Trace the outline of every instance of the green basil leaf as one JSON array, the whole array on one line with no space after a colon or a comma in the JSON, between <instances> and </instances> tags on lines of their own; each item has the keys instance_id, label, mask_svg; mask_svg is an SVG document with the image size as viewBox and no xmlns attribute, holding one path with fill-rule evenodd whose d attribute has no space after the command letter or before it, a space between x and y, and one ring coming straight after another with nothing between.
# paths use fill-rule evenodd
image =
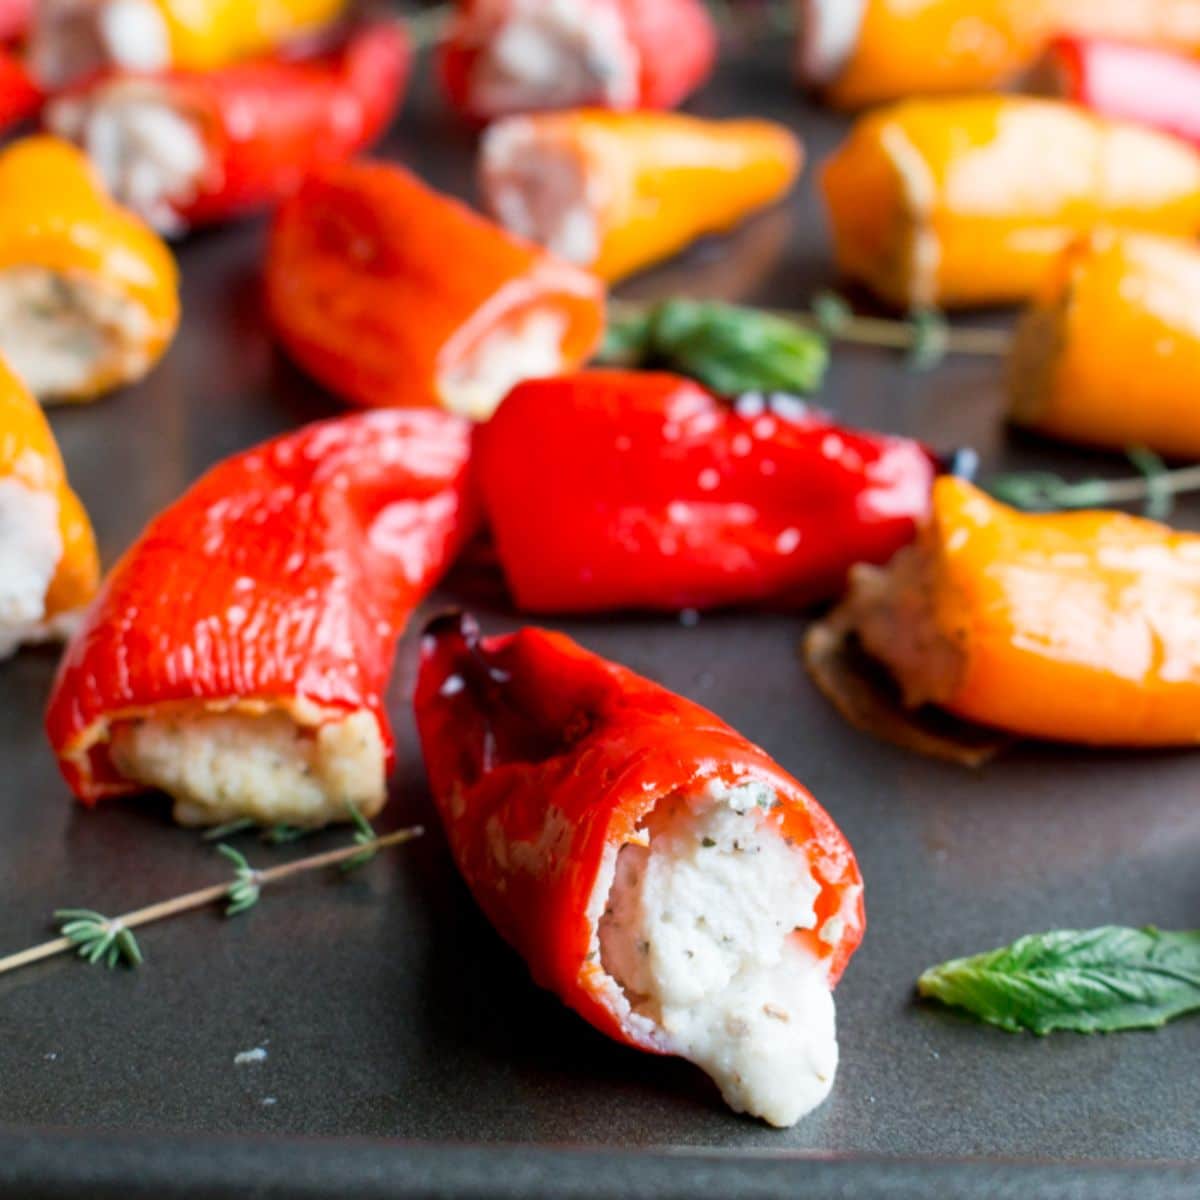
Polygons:
<instances>
[{"instance_id":1,"label":"green basil leaf","mask_svg":"<svg viewBox=\"0 0 1200 1200\"><path fill-rule=\"evenodd\" d=\"M984 1021L1011 1032L1026 1030L1042 1035L1058 1030L1092 1033L1157 1028L1172 1018L1200 1009L1200 932L1166 932L1150 927L1140 929L1110 926L1084 931L1060 930L1026 936L1006 947L932 967L921 975L917 984L919 995L967 1010Z\"/></svg>"}]
</instances>

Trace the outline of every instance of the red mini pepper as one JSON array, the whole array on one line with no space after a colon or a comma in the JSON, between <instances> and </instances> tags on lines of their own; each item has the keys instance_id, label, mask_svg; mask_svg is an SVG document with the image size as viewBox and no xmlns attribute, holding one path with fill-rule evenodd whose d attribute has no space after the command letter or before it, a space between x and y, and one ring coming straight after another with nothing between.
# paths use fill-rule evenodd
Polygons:
<instances>
[{"instance_id":1,"label":"red mini pepper","mask_svg":"<svg viewBox=\"0 0 1200 1200\"><path fill-rule=\"evenodd\" d=\"M712 21L700 0L574 0L566 4L550 4L543 0L460 0L440 52L440 74L453 107L474 122L522 112L590 106L625 110L675 107L704 82L716 62L717 40Z\"/></svg>"},{"instance_id":2,"label":"red mini pepper","mask_svg":"<svg viewBox=\"0 0 1200 1200\"><path fill-rule=\"evenodd\" d=\"M362 415L319 423L245 451L219 464L152 522L112 570L61 664L46 720L50 740L72 792L85 804L158 784L191 804L189 823L209 823L240 815L266 816L245 798L196 795L194 782L174 786L123 771L113 755L125 735L151 719L236 714L253 720L289 721L306 748L323 730L353 717L381 752L363 810L378 809L384 798L383 777L392 746L383 702L396 640L413 608L446 568L475 525L475 508L468 476L470 429L462 420L436 412L395 411ZM329 817L313 808L274 818L308 825ZM334 778L328 804L342 807ZM214 768L215 788L227 783Z\"/></svg>"},{"instance_id":3,"label":"red mini pepper","mask_svg":"<svg viewBox=\"0 0 1200 1200\"><path fill-rule=\"evenodd\" d=\"M915 535L916 525L928 511L936 462L925 448L909 439L847 430L795 399L750 394L728 404L689 380L666 374L589 371L572 376L528 382L513 390L478 438L480 483L502 565L519 607L532 612L587 611L627 608L677 609L766 602L798 604L833 595L855 561L884 562Z\"/></svg>"},{"instance_id":4,"label":"red mini pepper","mask_svg":"<svg viewBox=\"0 0 1200 1200\"><path fill-rule=\"evenodd\" d=\"M831 819L805 788L756 747L707 710L587 651L561 634L531 628L484 640L471 619L452 614L435 620L424 633L415 707L427 773L454 858L475 898L501 935L523 956L534 978L603 1033L624 1043L657 1053L683 1053L664 1016L623 991L609 960L604 924L612 912L621 851L642 845L653 855L664 829L658 818L682 807L702 811L712 788L760 787L773 798L751 805L748 823L767 841L778 837L815 882L811 920L778 936L804 951L828 989L835 985L863 934L862 884L853 852ZM737 911L737 897L712 897L718 911ZM674 919L691 927L691 916L679 911Z\"/></svg>"},{"instance_id":5,"label":"red mini pepper","mask_svg":"<svg viewBox=\"0 0 1200 1200\"><path fill-rule=\"evenodd\" d=\"M0 48L0 131L36 114L43 101L43 95L19 55L11 50Z\"/></svg>"},{"instance_id":6,"label":"red mini pepper","mask_svg":"<svg viewBox=\"0 0 1200 1200\"><path fill-rule=\"evenodd\" d=\"M59 96L48 106L47 121L52 130L77 142L87 150L115 198L167 233L227 220L277 202L295 190L308 173L344 160L377 139L398 107L409 72L411 47L402 25L394 21L377 21L356 27L338 48L312 58L265 57L213 70L179 69L148 73L109 72Z\"/></svg>"},{"instance_id":7,"label":"red mini pepper","mask_svg":"<svg viewBox=\"0 0 1200 1200\"><path fill-rule=\"evenodd\" d=\"M1094 38L1064 37L1053 42L1050 61L1057 70L1056 82L1062 96L1107 117L1139 122L1200 145L1200 62L1181 54L1152 46Z\"/></svg>"}]
</instances>

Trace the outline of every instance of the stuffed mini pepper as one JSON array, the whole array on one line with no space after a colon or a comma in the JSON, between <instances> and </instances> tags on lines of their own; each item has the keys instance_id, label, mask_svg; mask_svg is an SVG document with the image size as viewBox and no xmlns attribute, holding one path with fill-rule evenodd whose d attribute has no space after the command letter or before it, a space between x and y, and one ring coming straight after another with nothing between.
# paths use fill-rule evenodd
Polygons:
<instances>
[{"instance_id":1,"label":"stuffed mini pepper","mask_svg":"<svg viewBox=\"0 0 1200 1200\"><path fill-rule=\"evenodd\" d=\"M452 198L430 189L402 167L380 162L346 164L309 178L278 212L271 233L265 270L268 312L276 334L293 358L321 382L351 403L372 406L432 405L484 419L511 387L523 379L573 369L592 353L604 331L604 288L596 277L502 230Z\"/></svg>"},{"instance_id":2,"label":"stuffed mini pepper","mask_svg":"<svg viewBox=\"0 0 1200 1200\"><path fill-rule=\"evenodd\" d=\"M66 636L76 626L83 608L93 597L99 580L96 542L86 513L70 486L53 434L37 402L0 359L0 658L7 657L22 644Z\"/></svg>"},{"instance_id":3,"label":"stuffed mini pepper","mask_svg":"<svg viewBox=\"0 0 1200 1200\"><path fill-rule=\"evenodd\" d=\"M510 114L591 106L621 110L674 107L708 78L716 58L716 33L701 0L458 0L447 35L441 44L439 64L444 89L452 105L470 120L484 122Z\"/></svg>"},{"instance_id":4,"label":"stuffed mini pepper","mask_svg":"<svg viewBox=\"0 0 1200 1200\"><path fill-rule=\"evenodd\" d=\"M524 957L534 978L606 1035L645 1051L687 1057L713 1077L731 1107L787 1127L824 1100L832 1085L838 1059L832 990L863 934L862 884L852 850L829 817L802 785L713 714L556 634L534 629L483 640L471 619L451 615L426 628L416 696L416 715L430 784L457 864L479 904L504 938Z\"/></svg>"},{"instance_id":5,"label":"stuffed mini pepper","mask_svg":"<svg viewBox=\"0 0 1200 1200\"><path fill-rule=\"evenodd\" d=\"M377 138L396 109L407 77L410 52L407 38L399 22L383 21L355 27L339 47L308 58L267 57L212 70L180 69L158 72L108 72L56 97L46 108L47 126L83 146L114 197L164 233L176 234L194 226L227 220L277 202L296 188L307 173L346 159Z\"/></svg>"},{"instance_id":6,"label":"stuffed mini pepper","mask_svg":"<svg viewBox=\"0 0 1200 1200\"><path fill-rule=\"evenodd\" d=\"M713 121L671 113L612 113L598 109L508 118L489 127L481 146L481 185L487 208L506 228L614 281L678 252L703 235L728 231L744 218L784 196L799 174L803 154L798 139L780 124L762 120Z\"/></svg>"},{"instance_id":7,"label":"stuffed mini pepper","mask_svg":"<svg viewBox=\"0 0 1200 1200\"><path fill-rule=\"evenodd\" d=\"M30 33L30 54L36 77L47 89L56 90L107 68L138 71L158 71L173 68L208 70L268 52L290 40L315 36L345 11L349 0L38 0Z\"/></svg>"},{"instance_id":8,"label":"stuffed mini pepper","mask_svg":"<svg viewBox=\"0 0 1200 1200\"><path fill-rule=\"evenodd\" d=\"M1079 235L1102 223L1189 238L1200 231L1200 154L1184 143L1154 131L1101 118L1062 102L1012 96L907 102L863 116L824 169L823 187L832 223L836 260L842 271L872 288L882 298L900 307L957 306L1020 301L1032 296L1059 254Z\"/></svg>"},{"instance_id":9,"label":"stuffed mini pepper","mask_svg":"<svg viewBox=\"0 0 1200 1200\"><path fill-rule=\"evenodd\" d=\"M912 440L847 430L794 398L750 394L728 404L693 382L668 374L591 371L573 376L532 381L515 388L476 438L480 484L499 556L519 608L534 612L571 612L637 608L675 610L737 604L802 604L836 594L856 561L883 562L912 538L927 510L936 464L927 450Z\"/></svg>"},{"instance_id":10,"label":"stuffed mini pepper","mask_svg":"<svg viewBox=\"0 0 1200 1200\"><path fill-rule=\"evenodd\" d=\"M149 228L109 199L85 156L69 143L50 137L32 137L13 144L0 154L0 353L41 401L85 400L142 377L160 358L173 336L179 318L178 273L168 248Z\"/></svg>"},{"instance_id":11,"label":"stuffed mini pepper","mask_svg":"<svg viewBox=\"0 0 1200 1200\"><path fill-rule=\"evenodd\" d=\"M349 804L368 816L383 806L393 743L383 704L397 638L411 612L473 530L474 512L468 473L469 425L434 411L366 414L313 425L237 455L214 468L150 524L109 575L61 666L46 718L50 741L72 791L83 803L158 788L172 795L179 823L205 826L242 818L308 827L350 818Z\"/></svg>"},{"instance_id":12,"label":"stuffed mini pepper","mask_svg":"<svg viewBox=\"0 0 1200 1200\"><path fill-rule=\"evenodd\" d=\"M1120 513L1099 511L1029 515L1012 510L959 479L943 478L935 485L933 511L916 544L900 552L886 567L861 566L852 571L848 596L829 622L854 634L865 651L889 671L910 709L930 705L963 719L1020 736L1096 745L1179 746L1200 743L1200 537Z\"/></svg>"},{"instance_id":13,"label":"stuffed mini pepper","mask_svg":"<svg viewBox=\"0 0 1200 1200\"><path fill-rule=\"evenodd\" d=\"M1200 458L1200 321L1200 249L1184 240L1106 230L1094 233L1073 246L1056 265L1018 328L1009 364L1010 415L1015 422L1060 439L1115 449L1141 444L1169 457Z\"/></svg>"}]
</instances>

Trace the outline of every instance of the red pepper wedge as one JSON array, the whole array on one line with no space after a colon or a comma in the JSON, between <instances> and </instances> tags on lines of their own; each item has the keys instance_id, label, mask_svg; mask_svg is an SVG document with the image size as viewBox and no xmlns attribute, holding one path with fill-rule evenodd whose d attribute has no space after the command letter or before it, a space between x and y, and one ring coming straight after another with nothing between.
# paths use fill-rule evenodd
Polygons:
<instances>
[{"instance_id":1,"label":"red pepper wedge","mask_svg":"<svg viewBox=\"0 0 1200 1200\"><path fill-rule=\"evenodd\" d=\"M429 781L456 863L480 906L499 932L524 958L535 981L555 994L596 1028L617 1041L658 1053L679 1053L665 1024L638 1014L610 971L600 929L613 904L610 892L620 851L629 845L655 845L655 813L708 788L760 784L774 793L774 803L752 811L766 837L778 837L808 866L816 883L811 927L787 929L783 936L811 953L825 986L835 985L864 933L862 882L852 849L812 794L761 751L707 710L582 648L564 635L529 627L507 636L481 638L473 619L451 613L432 622L425 631L414 707Z\"/></svg>"},{"instance_id":2,"label":"red pepper wedge","mask_svg":"<svg viewBox=\"0 0 1200 1200\"><path fill-rule=\"evenodd\" d=\"M309 58L266 57L211 70L179 69L156 72L108 72L56 97L46 110L49 128L83 146L103 175L112 196L164 232L179 233L188 228L226 221L280 201L296 189L308 173L345 160L377 139L398 107L410 71L411 45L402 25L394 20L359 24L337 48ZM158 178L158 186L147 186L147 176Z\"/></svg>"},{"instance_id":3,"label":"red pepper wedge","mask_svg":"<svg viewBox=\"0 0 1200 1200\"><path fill-rule=\"evenodd\" d=\"M471 121L482 122L517 113L581 107L613 108L618 110L674 108L707 79L716 61L717 39L712 21L700 0L575 0L569 5L551 5L542 0L460 0L439 54L439 72L451 106Z\"/></svg>"},{"instance_id":4,"label":"red pepper wedge","mask_svg":"<svg viewBox=\"0 0 1200 1200\"><path fill-rule=\"evenodd\" d=\"M487 417L505 393L522 377L574 369L590 355L602 336L605 320L603 284L594 276L509 233L390 162L347 163L309 178L278 211L270 236L265 272L268 314L278 338L298 363L346 401L367 406L438 405L475 417Z\"/></svg>"},{"instance_id":5,"label":"red pepper wedge","mask_svg":"<svg viewBox=\"0 0 1200 1200\"><path fill-rule=\"evenodd\" d=\"M769 602L795 605L834 595L855 561L884 562L912 538L929 507L936 462L925 448L910 439L847 430L794 398L749 395L729 404L692 382L674 375L600 370L523 383L512 391L478 437L479 478L498 553L519 608L534 612L575 612L630 608L675 609Z\"/></svg>"},{"instance_id":6,"label":"red pepper wedge","mask_svg":"<svg viewBox=\"0 0 1200 1200\"><path fill-rule=\"evenodd\" d=\"M1062 96L1103 116L1142 123L1200 145L1200 62L1185 55L1157 47L1097 38L1061 37L1051 45L1049 57L1058 91Z\"/></svg>"},{"instance_id":7,"label":"red pepper wedge","mask_svg":"<svg viewBox=\"0 0 1200 1200\"><path fill-rule=\"evenodd\" d=\"M361 415L315 424L233 456L212 469L152 522L110 573L61 664L46 718L50 741L72 792L88 806L106 797L145 790L148 781L125 772L113 758L125 731L157 717L223 715L291 722L300 738L310 740L351 716L381 750L378 767L391 764L392 740L383 704L395 643L411 611L442 573L475 526L476 509L469 474L469 424L443 413L399 411ZM246 814L266 820L267 814L191 794L183 783L169 790L184 801L187 823L216 823ZM377 772L361 808L378 810L384 799L382 772ZM273 818L312 825L321 814L314 809Z\"/></svg>"}]
</instances>

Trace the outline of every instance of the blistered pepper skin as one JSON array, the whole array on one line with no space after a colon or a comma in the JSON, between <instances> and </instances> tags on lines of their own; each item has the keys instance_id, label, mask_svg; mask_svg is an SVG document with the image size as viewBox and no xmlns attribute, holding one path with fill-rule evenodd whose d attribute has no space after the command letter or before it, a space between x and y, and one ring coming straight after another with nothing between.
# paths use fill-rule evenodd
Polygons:
<instances>
[{"instance_id":1,"label":"blistered pepper skin","mask_svg":"<svg viewBox=\"0 0 1200 1200\"><path fill-rule=\"evenodd\" d=\"M696 0L575 0L581 12L581 24L601 24L618 30L622 56L628 56L631 77L627 94L607 99L602 92L578 98L574 105L601 105L619 110L673 108L704 83L714 68L717 52L717 34L706 9ZM446 96L454 109L472 123L482 123L520 111L534 111L564 107L552 99L517 109L485 104L476 92L473 76L488 41L521 9L535 7L515 0L458 0L448 34L439 48L438 69Z\"/></svg>"},{"instance_id":2,"label":"blistered pepper skin","mask_svg":"<svg viewBox=\"0 0 1200 1200\"><path fill-rule=\"evenodd\" d=\"M528 627L510 636L482 639L468 617L437 620L425 633L416 696L417 721L429 780L456 863L481 907L500 933L524 958L533 976L599 1030L618 1041L656 1052L663 1048L621 1014L612 984L594 953L599 913L593 902L599 878L657 803L672 793L694 791L710 780L764 782L781 800L768 818L807 858L821 891L816 903L816 930L840 916L839 933L830 943L810 931L798 934L822 963L833 986L863 936L862 882L852 850L836 826L807 790L758 749L712 714L628 670L588 652L563 635Z\"/></svg>"},{"instance_id":3,"label":"blistered pepper skin","mask_svg":"<svg viewBox=\"0 0 1200 1200\"><path fill-rule=\"evenodd\" d=\"M273 205L294 191L306 175L348 158L377 139L400 104L410 67L411 46L400 22L380 21L356 27L337 49L308 58L271 56L210 70L183 69L154 73L115 72L102 75L62 94L48 107L51 126L65 133L87 111L130 89L143 89L196 124L204 140L207 165L192 195L165 198L173 217L165 231L175 233L191 227L218 223Z\"/></svg>"},{"instance_id":4,"label":"blistered pepper skin","mask_svg":"<svg viewBox=\"0 0 1200 1200\"><path fill-rule=\"evenodd\" d=\"M92 526L80 501L68 483L65 468L52 431L39 405L0 358L0 479L13 479L35 492L51 494L57 502L62 554L45 598L45 617L49 619L81 609L95 595L99 577L98 553Z\"/></svg>"},{"instance_id":5,"label":"blistered pepper skin","mask_svg":"<svg viewBox=\"0 0 1200 1200\"><path fill-rule=\"evenodd\" d=\"M151 523L113 569L61 664L46 719L50 740L71 789L84 804L141 789L117 773L107 756L106 737L112 724L186 703L216 712L282 710L308 728L364 709L375 716L390 754L391 738L383 704L395 643L411 610L445 569L474 526L476 511L469 473L469 425L435 411L364 414L313 425L232 457L214 468Z\"/></svg>"},{"instance_id":6,"label":"blistered pepper skin","mask_svg":"<svg viewBox=\"0 0 1200 1200\"><path fill-rule=\"evenodd\" d=\"M1017 97L975 97L905 102L861 117L844 143L826 164L821 181L832 224L836 259L842 272L869 285L883 299L900 307L959 306L1023 301L1033 295L1058 255L1080 235L1100 224L1190 238L1200 230L1200 154L1177 139L1129 124L1104 120L1064 102Z\"/></svg>"},{"instance_id":7,"label":"blistered pepper skin","mask_svg":"<svg viewBox=\"0 0 1200 1200\"><path fill-rule=\"evenodd\" d=\"M538 309L561 315L566 325L561 349L566 365L581 364L599 343L604 327L604 288L597 278L507 233L452 198L432 190L403 168L382 161L345 164L309 178L278 212L271 231L266 264L267 307L275 333L293 358L325 386L351 403L368 406L438 406L447 403L443 382L481 340L507 321Z\"/></svg>"},{"instance_id":8,"label":"blistered pepper skin","mask_svg":"<svg viewBox=\"0 0 1200 1200\"><path fill-rule=\"evenodd\" d=\"M500 150L507 138L528 139L558 147L578 162L589 194L597 193L597 258L586 265L610 283L673 255L704 235L727 232L750 214L780 199L798 178L804 156L798 139L785 127L771 121L750 119L715 121L671 113L618 113L596 109L510 118L491 127L485 138L481 161L485 196L490 195L489 178L501 168L490 149Z\"/></svg>"},{"instance_id":9,"label":"blistered pepper skin","mask_svg":"<svg viewBox=\"0 0 1200 1200\"><path fill-rule=\"evenodd\" d=\"M751 396L731 406L690 381L667 374L590 371L572 376L526 382L513 390L477 438L481 488L500 558L519 608L531 612L704 608L735 604L799 605L835 594L855 561L883 562L914 537L918 522L926 515L936 467L929 452L915 441L848 430L794 400L770 404Z\"/></svg>"},{"instance_id":10,"label":"blistered pepper skin","mask_svg":"<svg viewBox=\"0 0 1200 1200\"><path fill-rule=\"evenodd\" d=\"M1177 239L1109 231L1090 234L1065 254L1019 326L1009 368L1010 414L1016 422L1045 434L1075 442L1119 450L1132 445L1146 446L1161 454L1181 458L1200 458L1200 403L1194 386L1200 375L1200 254L1193 244Z\"/></svg>"}]
</instances>

